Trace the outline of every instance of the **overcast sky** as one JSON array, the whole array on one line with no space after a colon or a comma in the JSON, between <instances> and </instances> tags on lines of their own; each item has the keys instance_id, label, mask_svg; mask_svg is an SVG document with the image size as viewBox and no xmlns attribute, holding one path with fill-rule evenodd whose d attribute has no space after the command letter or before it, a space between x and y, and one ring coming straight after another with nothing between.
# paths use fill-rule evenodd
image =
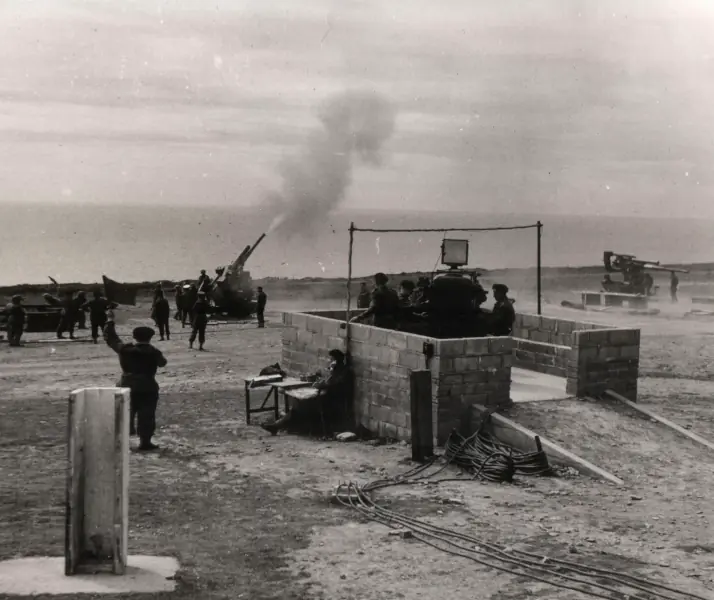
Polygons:
<instances>
[{"instance_id":1,"label":"overcast sky","mask_svg":"<svg viewBox=\"0 0 714 600\"><path fill-rule=\"evenodd\" d=\"M290 0L123 0L88 2L65 0L0 0L0 200L113 203L255 204L280 185L277 166L282 155L293 153L316 122L315 107L332 93L354 88L376 90L398 108L397 126L382 170L359 167L345 206L370 206L568 213L714 217L714 0L451 0L445 3L422 0Z\"/></svg>"}]
</instances>

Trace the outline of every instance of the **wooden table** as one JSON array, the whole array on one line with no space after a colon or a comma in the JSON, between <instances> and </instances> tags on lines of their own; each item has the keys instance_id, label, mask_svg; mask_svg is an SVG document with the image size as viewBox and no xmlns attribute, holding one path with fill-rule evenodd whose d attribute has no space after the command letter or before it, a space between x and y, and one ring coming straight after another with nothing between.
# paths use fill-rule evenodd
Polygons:
<instances>
[{"instance_id":1,"label":"wooden table","mask_svg":"<svg viewBox=\"0 0 714 600\"><path fill-rule=\"evenodd\" d=\"M267 412L273 412L276 420L279 418L279 401L278 394L280 391L295 390L301 388L311 387L312 383L289 377L281 381L265 383L257 386L253 385L253 378L245 379L245 395L246 417L246 424L250 425L250 419L252 414ZM251 408L251 389L258 389L268 387L270 388L260 407L256 408ZM272 397L273 403L268 404ZM287 397L285 400L287 409Z\"/></svg>"}]
</instances>

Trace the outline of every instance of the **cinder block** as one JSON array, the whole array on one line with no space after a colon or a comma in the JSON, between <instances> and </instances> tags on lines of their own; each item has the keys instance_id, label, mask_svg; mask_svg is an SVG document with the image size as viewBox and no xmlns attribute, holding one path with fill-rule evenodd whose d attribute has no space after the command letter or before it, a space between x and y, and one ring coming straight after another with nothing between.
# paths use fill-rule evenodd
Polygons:
<instances>
[{"instance_id":1,"label":"cinder block","mask_svg":"<svg viewBox=\"0 0 714 600\"><path fill-rule=\"evenodd\" d=\"M534 341L537 342L548 344L553 342L554 335L552 332L546 331L534 330L530 332L529 338Z\"/></svg>"},{"instance_id":2,"label":"cinder block","mask_svg":"<svg viewBox=\"0 0 714 600\"><path fill-rule=\"evenodd\" d=\"M445 340L437 340L436 347L436 354L440 357L462 357L465 353L465 346L466 344L465 339L449 339Z\"/></svg>"},{"instance_id":3,"label":"cinder block","mask_svg":"<svg viewBox=\"0 0 714 600\"><path fill-rule=\"evenodd\" d=\"M502 367L510 369L513 365L514 363L514 359L513 355L503 355L501 358L502 363Z\"/></svg>"},{"instance_id":4,"label":"cinder block","mask_svg":"<svg viewBox=\"0 0 714 600\"><path fill-rule=\"evenodd\" d=\"M434 340L429 338L413 334L409 334L406 336L407 342L407 349L421 353L424 347L424 343L433 343Z\"/></svg>"},{"instance_id":5,"label":"cinder block","mask_svg":"<svg viewBox=\"0 0 714 600\"><path fill-rule=\"evenodd\" d=\"M371 327L366 325L354 324L350 324L350 336L352 340L363 342L366 342L370 340L370 333Z\"/></svg>"},{"instance_id":6,"label":"cinder block","mask_svg":"<svg viewBox=\"0 0 714 600\"><path fill-rule=\"evenodd\" d=\"M498 337L494 338L489 338L489 354L503 355L512 353L516 343L514 339L510 337Z\"/></svg>"},{"instance_id":7,"label":"cinder block","mask_svg":"<svg viewBox=\"0 0 714 600\"><path fill-rule=\"evenodd\" d=\"M390 331L387 336L387 345L392 348L398 350L407 349L407 334L402 332L398 332Z\"/></svg>"},{"instance_id":8,"label":"cinder block","mask_svg":"<svg viewBox=\"0 0 714 600\"><path fill-rule=\"evenodd\" d=\"M316 334L323 334L323 328L324 318L318 317L312 315L308 315L306 322L306 329Z\"/></svg>"},{"instance_id":9,"label":"cinder block","mask_svg":"<svg viewBox=\"0 0 714 600\"><path fill-rule=\"evenodd\" d=\"M564 320L557 320L557 324L555 329L555 333L559 335L563 335L572 334L575 330L576 324L574 321Z\"/></svg>"},{"instance_id":10,"label":"cinder block","mask_svg":"<svg viewBox=\"0 0 714 600\"><path fill-rule=\"evenodd\" d=\"M482 357L475 356L473 357L461 357L453 358L454 371L459 372L477 370L480 368L480 361Z\"/></svg>"},{"instance_id":11,"label":"cinder block","mask_svg":"<svg viewBox=\"0 0 714 600\"><path fill-rule=\"evenodd\" d=\"M393 439L397 439L398 434L396 425L389 423L383 423L384 431L383 436Z\"/></svg>"},{"instance_id":12,"label":"cinder block","mask_svg":"<svg viewBox=\"0 0 714 600\"><path fill-rule=\"evenodd\" d=\"M483 370L474 370L474 371L463 372L463 383L469 385L477 384L487 382L491 376L490 372Z\"/></svg>"},{"instance_id":13,"label":"cinder block","mask_svg":"<svg viewBox=\"0 0 714 600\"><path fill-rule=\"evenodd\" d=\"M439 386L446 386L462 384L464 381L463 375L458 373L451 373L447 374L440 375L439 382Z\"/></svg>"},{"instance_id":14,"label":"cinder block","mask_svg":"<svg viewBox=\"0 0 714 600\"><path fill-rule=\"evenodd\" d=\"M479 369L498 368L503 367L503 362L504 356L480 356L479 359Z\"/></svg>"},{"instance_id":15,"label":"cinder block","mask_svg":"<svg viewBox=\"0 0 714 600\"><path fill-rule=\"evenodd\" d=\"M637 345L639 342L639 330L631 329L629 330L611 330L608 335L610 344L617 346L628 346Z\"/></svg>"},{"instance_id":16,"label":"cinder block","mask_svg":"<svg viewBox=\"0 0 714 600\"><path fill-rule=\"evenodd\" d=\"M467 338L465 341L465 348L463 354L471 356L476 355L476 356L480 355L489 354L489 338Z\"/></svg>"},{"instance_id":17,"label":"cinder block","mask_svg":"<svg viewBox=\"0 0 714 600\"><path fill-rule=\"evenodd\" d=\"M640 353L640 346L622 346L620 349L620 353L622 358L633 359L639 359Z\"/></svg>"},{"instance_id":18,"label":"cinder block","mask_svg":"<svg viewBox=\"0 0 714 600\"><path fill-rule=\"evenodd\" d=\"M424 368L424 359L423 357L405 350L399 353L399 365L405 367L409 369L416 370Z\"/></svg>"},{"instance_id":19,"label":"cinder block","mask_svg":"<svg viewBox=\"0 0 714 600\"><path fill-rule=\"evenodd\" d=\"M386 345L388 338L388 330L382 329L383 328L370 327L369 341L373 345Z\"/></svg>"},{"instance_id":20,"label":"cinder block","mask_svg":"<svg viewBox=\"0 0 714 600\"><path fill-rule=\"evenodd\" d=\"M598 348L597 353L598 359L604 360L617 358L621 357L620 351L620 347L616 346L602 346Z\"/></svg>"},{"instance_id":21,"label":"cinder block","mask_svg":"<svg viewBox=\"0 0 714 600\"><path fill-rule=\"evenodd\" d=\"M574 334L574 345L580 348L595 347L608 343L608 339L607 332L589 330L591 331L576 331Z\"/></svg>"}]
</instances>

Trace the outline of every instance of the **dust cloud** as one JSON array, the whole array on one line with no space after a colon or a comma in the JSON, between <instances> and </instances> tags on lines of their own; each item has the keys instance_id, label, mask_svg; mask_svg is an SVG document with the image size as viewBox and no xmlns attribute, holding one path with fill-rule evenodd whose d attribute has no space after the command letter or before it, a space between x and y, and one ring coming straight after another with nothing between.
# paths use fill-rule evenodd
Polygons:
<instances>
[{"instance_id":1,"label":"dust cloud","mask_svg":"<svg viewBox=\"0 0 714 600\"><path fill-rule=\"evenodd\" d=\"M376 168L382 165L381 151L384 144L392 135L395 127L396 111L388 100L373 92L349 91L332 97L322 106L319 112L321 127L311 134L305 145L297 155L285 161L281 166L282 190L268 196L267 204L277 215L268 229L268 234L279 230L282 235L289 237L296 235L306 236L316 232L326 216L339 205L352 181L353 169L358 160Z\"/></svg>"}]
</instances>

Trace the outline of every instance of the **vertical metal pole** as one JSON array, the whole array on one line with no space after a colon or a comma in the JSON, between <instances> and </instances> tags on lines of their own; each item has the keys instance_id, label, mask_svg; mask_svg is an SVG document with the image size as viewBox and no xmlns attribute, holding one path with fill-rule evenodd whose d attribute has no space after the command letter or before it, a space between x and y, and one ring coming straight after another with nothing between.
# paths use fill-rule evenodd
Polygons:
<instances>
[{"instance_id":1,"label":"vertical metal pole","mask_svg":"<svg viewBox=\"0 0 714 600\"><path fill-rule=\"evenodd\" d=\"M351 299L352 295L351 292L353 260L353 255L354 235L355 227L352 221L349 228L349 239L348 262L347 293L347 304L345 318L346 339L345 346L346 354L349 355L350 335L350 329L349 325L351 312Z\"/></svg>"},{"instance_id":2,"label":"vertical metal pole","mask_svg":"<svg viewBox=\"0 0 714 600\"><path fill-rule=\"evenodd\" d=\"M412 459L416 462L423 462L433 456L433 430L431 376L431 370L418 370L410 372L410 395L411 429Z\"/></svg>"},{"instance_id":3,"label":"vertical metal pole","mask_svg":"<svg viewBox=\"0 0 714 600\"><path fill-rule=\"evenodd\" d=\"M541 240L542 224L539 220L537 223L537 313L540 317L542 313L542 286L541 277L542 279L541 270Z\"/></svg>"}]
</instances>

